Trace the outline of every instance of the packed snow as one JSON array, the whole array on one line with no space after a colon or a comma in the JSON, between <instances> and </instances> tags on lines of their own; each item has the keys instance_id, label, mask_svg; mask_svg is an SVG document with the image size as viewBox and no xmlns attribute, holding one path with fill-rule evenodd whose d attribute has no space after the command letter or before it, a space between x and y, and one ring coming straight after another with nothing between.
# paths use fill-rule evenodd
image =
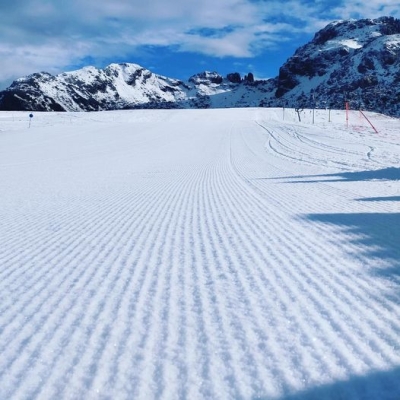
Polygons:
<instances>
[{"instance_id":1,"label":"packed snow","mask_svg":"<svg viewBox=\"0 0 400 400\"><path fill-rule=\"evenodd\" d=\"M361 114L352 110L347 121L345 111L305 110L298 115L295 110L251 108L211 110L143 110L88 113L35 113L30 122L28 113L0 112L0 399L265 399L300 400L307 399L400 399L400 120L366 112L377 133Z\"/></svg>"}]
</instances>

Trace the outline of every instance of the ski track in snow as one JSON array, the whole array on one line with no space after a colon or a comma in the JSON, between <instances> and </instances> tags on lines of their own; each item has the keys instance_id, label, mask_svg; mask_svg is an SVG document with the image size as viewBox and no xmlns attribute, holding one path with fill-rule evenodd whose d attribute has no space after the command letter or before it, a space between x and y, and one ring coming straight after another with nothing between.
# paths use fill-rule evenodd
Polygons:
<instances>
[{"instance_id":1,"label":"ski track in snow","mask_svg":"<svg viewBox=\"0 0 400 400\"><path fill-rule=\"evenodd\" d=\"M377 135L354 114L346 127L343 111L334 112L330 123L325 110L317 110L315 125L305 112L300 124L294 110L287 110L283 122L281 109L240 109L232 110L152 110L94 113L36 113L31 129L24 113L0 113L0 348L0 399L205 399L400 399L400 260L399 201L400 121L373 114L369 115L380 129Z\"/></svg>"}]
</instances>

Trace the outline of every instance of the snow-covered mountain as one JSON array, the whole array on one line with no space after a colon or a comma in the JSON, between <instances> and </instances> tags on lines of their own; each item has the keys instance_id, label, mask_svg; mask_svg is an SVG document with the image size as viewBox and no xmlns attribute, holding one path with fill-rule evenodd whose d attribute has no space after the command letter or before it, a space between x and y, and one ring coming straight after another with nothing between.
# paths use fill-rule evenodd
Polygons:
<instances>
[{"instance_id":1,"label":"snow-covered mountain","mask_svg":"<svg viewBox=\"0 0 400 400\"><path fill-rule=\"evenodd\" d=\"M215 72L203 72L193 76L186 82L157 75L136 64L112 64L104 69L89 67L55 76L44 72L18 79L7 89L0 93L0 110L28 110L87 111L140 108L191 108L244 107L256 106L329 107L342 108L345 101L350 101L350 106L400 116L400 20L390 17L376 19L352 20L333 22L317 33L312 41L298 49L280 69L278 77L267 81L255 81L251 73L243 78L236 72L224 77Z\"/></svg>"},{"instance_id":2,"label":"snow-covered mountain","mask_svg":"<svg viewBox=\"0 0 400 400\"><path fill-rule=\"evenodd\" d=\"M269 102L276 105L276 98L280 99L283 104L308 107L315 105L322 106L343 107L344 102L348 100L352 108L362 108L381 112L389 114L400 115L400 20L388 16L377 19L352 20L333 22L317 33L311 42L298 49L292 57L280 68L275 95Z\"/></svg>"},{"instance_id":3,"label":"snow-covered mountain","mask_svg":"<svg viewBox=\"0 0 400 400\"><path fill-rule=\"evenodd\" d=\"M0 93L0 110L71 111L90 111L141 108L198 108L221 107L258 106L268 88L269 93L274 88L267 82L261 82L240 81L240 84L231 77L224 78L215 72L204 72L193 76L186 82L158 75L136 64L123 63L125 64L112 64L103 69L88 67L76 71L63 73L55 76L45 72L37 73L17 80L7 89Z\"/></svg>"},{"instance_id":4,"label":"snow-covered mountain","mask_svg":"<svg viewBox=\"0 0 400 400\"><path fill-rule=\"evenodd\" d=\"M45 110L92 111L97 110L120 109L142 105L167 104L174 104L186 97L187 88L182 82L158 76L135 64L112 64L104 69L99 69L92 67L87 67L83 69L54 76L44 72L35 74L16 80L3 94L2 104L5 109Z\"/></svg>"}]
</instances>

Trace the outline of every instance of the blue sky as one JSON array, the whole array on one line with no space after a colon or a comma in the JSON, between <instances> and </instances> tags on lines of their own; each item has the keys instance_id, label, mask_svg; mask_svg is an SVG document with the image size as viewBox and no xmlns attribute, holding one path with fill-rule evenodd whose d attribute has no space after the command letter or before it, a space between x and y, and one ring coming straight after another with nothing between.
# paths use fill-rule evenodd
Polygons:
<instances>
[{"instance_id":1,"label":"blue sky","mask_svg":"<svg viewBox=\"0 0 400 400\"><path fill-rule=\"evenodd\" d=\"M91 65L102 68L113 62L130 62L139 64L158 74L186 80L192 75L205 70L216 71L223 75L230 72L253 73L257 79L276 77L279 67L292 55L297 48L310 40L318 30L333 20L353 18L375 18L386 15L400 18L400 12L397 0L343 1L339 0L170 0L12 0L0 2L0 89L8 86L13 79L38 71L46 71L54 74Z\"/></svg>"}]
</instances>

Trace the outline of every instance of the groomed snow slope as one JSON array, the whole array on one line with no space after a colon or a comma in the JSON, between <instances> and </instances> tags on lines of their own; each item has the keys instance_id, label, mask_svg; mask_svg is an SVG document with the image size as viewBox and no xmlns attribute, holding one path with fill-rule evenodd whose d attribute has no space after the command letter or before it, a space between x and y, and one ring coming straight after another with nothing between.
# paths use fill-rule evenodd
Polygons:
<instances>
[{"instance_id":1,"label":"groomed snow slope","mask_svg":"<svg viewBox=\"0 0 400 400\"><path fill-rule=\"evenodd\" d=\"M36 113L29 129L27 113L0 113L0 399L319 399L400 399L400 121L368 113L380 133L376 134L357 113L351 113L347 128L343 111L332 112L330 123L327 110L318 110L311 125L311 111L303 112L300 124L294 111L274 109L231 109L222 110L145 110L96 113Z\"/></svg>"}]
</instances>

